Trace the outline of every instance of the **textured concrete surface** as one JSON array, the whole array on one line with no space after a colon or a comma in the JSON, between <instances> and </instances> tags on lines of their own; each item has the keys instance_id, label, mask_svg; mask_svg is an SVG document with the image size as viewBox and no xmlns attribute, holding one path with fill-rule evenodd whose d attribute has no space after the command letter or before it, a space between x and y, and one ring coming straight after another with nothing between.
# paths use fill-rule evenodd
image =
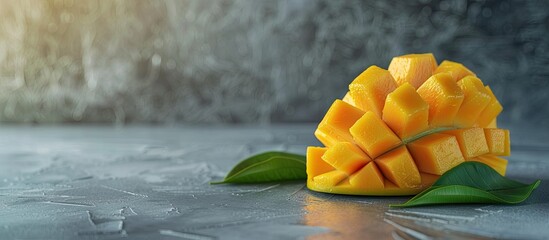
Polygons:
<instances>
[{"instance_id":1,"label":"textured concrete surface","mask_svg":"<svg viewBox=\"0 0 549 240\"><path fill-rule=\"evenodd\" d=\"M100 127L16 127L4 126L0 128L0 239L278 239L300 239L305 238L342 239L359 238L364 239L493 238L516 239L546 239L549 235L549 139L547 130L512 128L513 148L508 171L512 178L530 181L536 178L542 179L542 184L525 203L513 206L477 204L397 209L389 209L387 204L403 202L408 197L367 197L345 196L317 193L307 190L303 182L278 183L249 185L208 185L209 180L222 178L235 163L251 154L269 150L281 150L304 154L305 146L318 144L312 136L314 125L293 125L266 127L128 127L122 128Z\"/></svg>"},{"instance_id":2,"label":"textured concrete surface","mask_svg":"<svg viewBox=\"0 0 549 240\"><path fill-rule=\"evenodd\" d=\"M518 123L529 122L538 125L549 125L547 108L549 81L549 1L540 0L522 1L515 0L485 1L481 0L401 1L350 0L346 1L320 0L233 0L229 1L181 0L144 1L74 0L0 0L0 122L105 122L128 123L245 122L250 123L289 122L317 122L335 98L341 98L352 80L372 63L386 68L392 57L408 53L434 52L439 62L446 59L462 62L490 86L506 107L500 118Z\"/></svg>"}]
</instances>

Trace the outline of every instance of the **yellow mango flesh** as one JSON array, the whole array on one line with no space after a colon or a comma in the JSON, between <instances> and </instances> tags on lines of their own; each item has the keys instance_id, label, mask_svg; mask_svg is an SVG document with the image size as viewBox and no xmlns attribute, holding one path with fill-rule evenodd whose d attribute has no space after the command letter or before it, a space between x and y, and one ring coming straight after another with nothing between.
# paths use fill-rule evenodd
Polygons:
<instances>
[{"instance_id":1,"label":"yellow mango flesh","mask_svg":"<svg viewBox=\"0 0 549 240\"><path fill-rule=\"evenodd\" d=\"M488 85L485 88L491 99L487 106L486 107L480 114L477 121L479 127L488 127L492 121L494 121L499 114L503 109L502 105L499 102Z\"/></svg>"},{"instance_id":2,"label":"yellow mango flesh","mask_svg":"<svg viewBox=\"0 0 549 240\"><path fill-rule=\"evenodd\" d=\"M350 104L350 105L355 106L356 106L356 104L353 98L351 97L350 92L347 92L343 98L342 97L342 101L343 101Z\"/></svg>"},{"instance_id":3,"label":"yellow mango flesh","mask_svg":"<svg viewBox=\"0 0 549 240\"><path fill-rule=\"evenodd\" d=\"M336 170L334 171L329 172L313 177L312 181L321 186L330 187L331 187L335 186L348 177L348 174L342 171Z\"/></svg>"},{"instance_id":4,"label":"yellow mango flesh","mask_svg":"<svg viewBox=\"0 0 549 240\"><path fill-rule=\"evenodd\" d=\"M336 169L329 164L321 159L321 158L324 154L326 152L327 148L321 147L308 147L307 149L306 160L307 161L306 168L308 179L312 178L313 176L317 176L323 174L327 172L333 171Z\"/></svg>"},{"instance_id":5,"label":"yellow mango flesh","mask_svg":"<svg viewBox=\"0 0 549 240\"><path fill-rule=\"evenodd\" d=\"M432 76L422 85L417 90L417 92L420 96L429 106L429 124L431 127L452 126L456 115L464 99L464 95L462 91L450 74L446 73L440 73Z\"/></svg>"},{"instance_id":6,"label":"yellow mango flesh","mask_svg":"<svg viewBox=\"0 0 549 240\"><path fill-rule=\"evenodd\" d=\"M381 112L384 106L387 95L396 89L397 85L395 81L389 72L389 71L383 69L376 66L371 66L362 73L349 85L350 95L356 105L355 106L366 112L371 111L378 116L381 116Z\"/></svg>"},{"instance_id":7,"label":"yellow mango flesh","mask_svg":"<svg viewBox=\"0 0 549 240\"><path fill-rule=\"evenodd\" d=\"M465 129L461 129L446 131L442 132L442 133L454 136L457 140L462 153L465 159L469 159L489 153L489 151L484 130L481 128L469 128Z\"/></svg>"},{"instance_id":8,"label":"yellow mango flesh","mask_svg":"<svg viewBox=\"0 0 549 240\"><path fill-rule=\"evenodd\" d=\"M421 179L420 174L414 162L412 157L405 146L400 147L382 155L375 159L375 163L379 166L385 177L386 177L393 183L399 187L413 188L418 187L421 183Z\"/></svg>"},{"instance_id":9,"label":"yellow mango flesh","mask_svg":"<svg viewBox=\"0 0 549 240\"><path fill-rule=\"evenodd\" d=\"M389 71L394 78L398 85L402 85L406 83L410 84L415 88L420 87L433 73L437 67L437 63L434 56L430 52L425 54L410 54L393 58L388 68Z\"/></svg>"},{"instance_id":10,"label":"yellow mango flesh","mask_svg":"<svg viewBox=\"0 0 549 240\"><path fill-rule=\"evenodd\" d=\"M444 134L436 133L434 134L428 135L408 144L408 148L416 163L419 171L432 174L441 175L447 171L465 161L457 140L454 136Z\"/></svg>"},{"instance_id":11,"label":"yellow mango flesh","mask_svg":"<svg viewBox=\"0 0 549 240\"><path fill-rule=\"evenodd\" d=\"M493 119L488 125L488 126L485 127L488 128L497 128L497 118Z\"/></svg>"},{"instance_id":12,"label":"yellow mango flesh","mask_svg":"<svg viewBox=\"0 0 549 240\"><path fill-rule=\"evenodd\" d=\"M484 131L489 151L490 154L498 156L510 156L510 134L509 130L493 128L485 128Z\"/></svg>"},{"instance_id":13,"label":"yellow mango flesh","mask_svg":"<svg viewBox=\"0 0 549 240\"><path fill-rule=\"evenodd\" d=\"M476 121L482 112L486 107L490 103L491 97L485 88L480 79L472 76L468 76L461 79L458 83L464 94L464 99L456 116L454 121L456 126L465 127L469 127L474 126Z\"/></svg>"},{"instance_id":14,"label":"yellow mango flesh","mask_svg":"<svg viewBox=\"0 0 549 240\"><path fill-rule=\"evenodd\" d=\"M390 72L375 66L369 68L353 81L342 101L336 100L319 125L315 134L326 147L308 147L307 152L307 185L310 190L330 193L360 195L407 195L416 194L427 188L441 175L463 161L476 161L485 163L501 174L505 174L508 161L498 156L508 156L510 152L509 130L497 129L497 116L501 111L501 105L488 87L463 65L445 60L431 75L426 77L402 74L406 79L424 79L422 84L416 88L407 80L398 85Z\"/></svg>"},{"instance_id":15,"label":"yellow mango flesh","mask_svg":"<svg viewBox=\"0 0 549 240\"><path fill-rule=\"evenodd\" d=\"M340 100L336 100L332 105L323 119L315 132L315 135L319 141L328 147L335 145L338 142L352 142L353 138L349 132L349 128L364 114L360 109L356 108L349 104Z\"/></svg>"},{"instance_id":16,"label":"yellow mango flesh","mask_svg":"<svg viewBox=\"0 0 549 240\"><path fill-rule=\"evenodd\" d=\"M323 160L332 166L336 169L345 172L350 175L366 165L371 159L357 146L353 143L345 142L339 142L333 146L328 149L322 157Z\"/></svg>"},{"instance_id":17,"label":"yellow mango flesh","mask_svg":"<svg viewBox=\"0 0 549 240\"><path fill-rule=\"evenodd\" d=\"M435 69L434 74L441 73L447 73L456 81L458 81L467 76L477 76L474 73L463 65L459 63L446 60L445 60Z\"/></svg>"},{"instance_id":18,"label":"yellow mango flesh","mask_svg":"<svg viewBox=\"0 0 549 240\"><path fill-rule=\"evenodd\" d=\"M375 162L370 162L360 170L353 174L349 179L351 185L358 188L371 189L384 189L384 178L382 174L377 166Z\"/></svg>"},{"instance_id":19,"label":"yellow mango flesh","mask_svg":"<svg viewBox=\"0 0 549 240\"><path fill-rule=\"evenodd\" d=\"M378 117L374 113L369 111L364 114L350 129L351 134L355 141L366 154L371 158L375 158L393 147L398 146L401 142L400 140L386 124Z\"/></svg>"},{"instance_id":20,"label":"yellow mango flesh","mask_svg":"<svg viewBox=\"0 0 549 240\"><path fill-rule=\"evenodd\" d=\"M475 161L483 163L489 166L499 173L499 174L503 176L506 174L506 170L508 161L505 159L495 156L481 156L483 157L479 157L468 160L469 161Z\"/></svg>"},{"instance_id":21,"label":"yellow mango flesh","mask_svg":"<svg viewBox=\"0 0 549 240\"><path fill-rule=\"evenodd\" d=\"M424 131L428 128L429 105L425 102L411 85L407 83L405 83L387 96L386 103L383 112L383 121L397 134L399 138L404 139L408 138Z\"/></svg>"}]
</instances>

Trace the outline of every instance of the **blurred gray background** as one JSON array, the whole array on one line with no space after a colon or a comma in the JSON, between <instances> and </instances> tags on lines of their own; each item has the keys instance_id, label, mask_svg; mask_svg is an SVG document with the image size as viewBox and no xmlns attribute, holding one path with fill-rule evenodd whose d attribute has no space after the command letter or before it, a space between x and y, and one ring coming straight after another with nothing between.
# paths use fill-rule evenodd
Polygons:
<instances>
[{"instance_id":1,"label":"blurred gray background","mask_svg":"<svg viewBox=\"0 0 549 240\"><path fill-rule=\"evenodd\" d=\"M393 56L410 53L433 52L439 62L446 59L462 62L489 84L504 106L500 120L510 123L523 122L548 126L549 106L549 1L358 1L306 0L281 1L265 0L236 0L232 1L194 0L136 1L58 0L22 1L0 0L0 121L20 123L154 123L163 124L186 123L241 123L318 122L334 98L340 98L356 75L373 63L386 68Z\"/></svg>"}]
</instances>

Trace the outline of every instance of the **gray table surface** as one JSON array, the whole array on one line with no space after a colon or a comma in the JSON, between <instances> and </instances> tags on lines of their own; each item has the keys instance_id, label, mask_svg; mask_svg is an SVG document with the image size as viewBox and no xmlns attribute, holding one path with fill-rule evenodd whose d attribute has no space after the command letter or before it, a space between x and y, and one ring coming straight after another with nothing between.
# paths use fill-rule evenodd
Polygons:
<instances>
[{"instance_id":1,"label":"gray table surface","mask_svg":"<svg viewBox=\"0 0 549 240\"><path fill-rule=\"evenodd\" d=\"M281 150L304 154L307 145L318 145L312 134L315 125L284 125L286 126L253 127L235 126L163 127L134 126L121 128L92 126L42 127L0 126L0 239L264 239L300 239L304 238L349 239L393 239L468 238L549 239L549 130L511 127L512 139L512 155L509 159L508 175L513 178L530 182L535 179L542 179L541 185L525 203L513 206L481 204L392 209L387 204L404 202L409 197L375 197L331 195L313 192L307 189L304 182L278 183L250 185L208 185L209 181L222 178L238 161L252 154L270 150Z\"/></svg>"}]
</instances>

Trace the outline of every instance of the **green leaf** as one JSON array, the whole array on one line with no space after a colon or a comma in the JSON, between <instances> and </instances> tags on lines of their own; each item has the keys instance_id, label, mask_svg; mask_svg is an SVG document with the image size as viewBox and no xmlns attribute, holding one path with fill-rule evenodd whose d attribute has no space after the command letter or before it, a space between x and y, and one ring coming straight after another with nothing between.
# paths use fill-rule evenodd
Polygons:
<instances>
[{"instance_id":1,"label":"green leaf","mask_svg":"<svg viewBox=\"0 0 549 240\"><path fill-rule=\"evenodd\" d=\"M216 182L211 182L211 184L232 183L255 183L292 180L305 179L307 178L306 171L306 157L302 155L280 152L266 152L248 158L242 161L233 168L222 181Z\"/></svg>"},{"instance_id":2,"label":"green leaf","mask_svg":"<svg viewBox=\"0 0 549 240\"><path fill-rule=\"evenodd\" d=\"M487 203L510 204L516 204L522 202L528 198L532 192L540 183L540 179L531 184L524 184L507 178L500 175L490 167L481 162L465 162L455 167L444 174L429 188L420 193L405 203L401 204L394 204L390 207L408 207L438 204L465 203Z\"/></svg>"}]
</instances>

